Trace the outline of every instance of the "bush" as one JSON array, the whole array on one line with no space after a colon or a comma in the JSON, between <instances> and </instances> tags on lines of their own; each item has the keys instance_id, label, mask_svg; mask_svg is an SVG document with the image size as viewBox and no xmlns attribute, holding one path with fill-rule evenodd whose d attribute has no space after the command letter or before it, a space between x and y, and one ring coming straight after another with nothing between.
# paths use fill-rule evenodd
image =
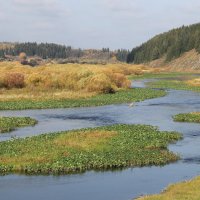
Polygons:
<instances>
[{"instance_id":1,"label":"bush","mask_svg":"<svg viewBox=\"0 0 200 200\"><path fill-rule=\"evenodd\" d=\"M19 59L21 64L23 65L27 65L28 63L27 59L26 61L27 57L26 53L22 52L19 54Z\"/></svg>"},{"instance_id":2,"label":"bush","mask_svg":"<svg viewBox=\"0 0 200 200\"><path fill-rule=\"evenodd\" d=\"M30 62L29 60L28 65L32 66L33 67L38 65L38 62L34 59L30 59Z\"/></svg>"},{"instance_id":3,"label":"bush","mask_svg":"<svg viewBox=\"0 0 200 200\"><path fill-rule=\"evenodd\" d=\"M114 93L115 91L114 85L113 87L111 81L106 75L102 73L101 74L97 74L92 77L86 87L88 92L95 92L110 93Z\"/></svg>"},{"instance_id":4,"label":"bush","mask_svg":"<svg viewBox=\"0 0 200 200\"><path fill-rule=\"evenodd\" d=\"M9 73L5 75L3 82L4 87L9 88L7 89L16 88L23 88L25 86L24 75L20 73Z\"/></svg>"}]
</instances>

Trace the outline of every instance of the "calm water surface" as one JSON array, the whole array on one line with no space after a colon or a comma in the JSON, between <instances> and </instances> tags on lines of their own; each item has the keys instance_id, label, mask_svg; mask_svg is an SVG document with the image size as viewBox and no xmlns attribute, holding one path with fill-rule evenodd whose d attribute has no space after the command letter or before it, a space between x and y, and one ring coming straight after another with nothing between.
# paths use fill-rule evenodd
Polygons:
<instances>
[{"instance_id":1,"label":"calm water surface","mask_svg":"<svg viewBox=\"0 0 200 200\"><path fill-rule=\"evenodd\" d=\"M37 135L42 133L59 131L115 124L117 123L138 124L148 124L158 126L161 130L176 131L183 133L184 139L176 144L170 145L170 150L179 153L182 159L176 163L170 164L163 167L150 167L127 169L120 171L97 172L92 171L81 174L61 176L32 176L16 175L0 176L0 199L5 200L34 200L38 199L59 200L129 200L144 194L148 194L157 193L164 189L168 184L189 179L200 174L200 124L178 123L173 122L172 116L178 113L196 111L200 111L200 94L188 91L182 91L168 90L168 95L164 97L144 101L139 103L135 103L135 107L131 107L127 104L113 105L100 107L65 109L39 110L11 111L0 111L0 116L31 116L40 122L34 127L29 127L17 130L8 134L4 134L0 136L0 141L11 139L11 137L23 137ZM134 87L144 87L146 81L138 81L134 82Z\"/></svg>"}]
</instances>

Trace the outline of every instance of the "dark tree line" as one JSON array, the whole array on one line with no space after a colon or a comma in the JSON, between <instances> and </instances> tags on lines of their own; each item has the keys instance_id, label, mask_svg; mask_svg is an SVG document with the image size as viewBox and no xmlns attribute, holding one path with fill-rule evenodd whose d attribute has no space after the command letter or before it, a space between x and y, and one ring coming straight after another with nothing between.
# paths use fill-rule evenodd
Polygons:
<instances>
[{"instance_id":1,"label":"dark tree line","mask_svg":"<svg viewBox=\"0 0 200 200\"><path fill-rule=\"evenodd\" d=\"M24 43L16 43L12 45L8 48L1 48L0 51L0 58L4 58L6 56L4 55L17 56L23 52L28 56L38 56L44 59L49 59L47 58L54 59L66 59L68 58L77 59L84 56L88 56L88 50L76 49L75 49L70 46L60 45L52 43L42 43L38 44L35 42L28 42ZM129 51L124 49L120 49L116 51L112 51L111 52L109 48L102 48L102 50L95 50L91 51L91 56L98 58L99 58L100 54L103 58L107 56L109 60L113 54L116 56L117 60L121 61L122 62L126 62Z\"/></svg>"},{"instance_id":2,"label":"dark tree line","mask_svg":"<svg viewBox=\"0 0 200 200\"><path fill-rule=\"evenodd\" d=\"M127 61L127 57L129 54L130 53L129 50L123 49L119 49L117 52L116 56L117 60L121 61L122 62L126 62Z\"/></svg>"},{"instance_id":3,"label":"dark tree line","mask_svg":"<svg viewBox=\"0 0 200 200\"><path fill-rule=\"evenodd\" d=\"M26 42L28 43L16 43L14 47L1 50L0 51L0 57L4 57L2 56L7 55L18 56L21 52L25 52L27 55L28 56L38 56L44 58L42 59L53 58L62 58L77 57L81 57L83 53L84 52L80 49L73 49L69 46L60 45L51 43L41 43L41 44Z\"/></svg>"},{"instance_id":4,"label":"dark tree line","mask_svg":"<svg viewBox=\"0 0 200 200\"><path fill-rule=\"evenodd\" d=\"M166 56L166 61L170 61L173 59L177 58L182 54L195 48L197 52L200 53L200 23L192 25L188 26L183 26L180 28L171 30L171 31L158 35L153 38L140 46L135 48L128 54L127 58L127 62L130 63L132 62L137 63L142 63L150 61L161 58L161 57Z\"/></svg>"}]
</instances>

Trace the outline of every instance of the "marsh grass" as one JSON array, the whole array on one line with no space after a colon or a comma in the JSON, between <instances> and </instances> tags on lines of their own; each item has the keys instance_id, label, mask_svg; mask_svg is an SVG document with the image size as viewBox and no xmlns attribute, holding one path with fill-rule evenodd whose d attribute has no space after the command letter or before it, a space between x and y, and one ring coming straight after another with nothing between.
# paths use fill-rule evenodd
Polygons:
<instances>
[{"instance_id":1,"label":"marsh grass","mask_svg":"<svg viewBox=\"0 0 200 200\"><path fill-rule=\"evenodd\" d=\"M115 103L123 103L131 101L133 98L127 99L125 96L130 93L129 87L130 89L131 81L127 79L127 75L134 74L142 74L145 68L140 65L117 64L97 65L71 64L65 64L61 65L57 64L53 64L36 67L24 66L16 62L0 62L0 74L3 74L0 78L0 105L1 109L8 109L49 108L89 106L104 105ZM15 79L16 75L18 77L23 77L23 83L22 85L20 79ZM135 89L136 95L139 94ZM121 97L117 94L122 94L122 97ZM108 99L112 101L108 103ZM116 93L116 96L111 94ZM119 101L115 98L121 99ZM128 90L125 93L124 90ZM99 102L100 98L102 102ZM123 96L124 100L122 101Z\"/></svg>"},{"instance_id":2,"label":"marsh grass","mask_svg":"<svg viewBox=\"0 0 200 200\"><path fill-rule=\"evenodd\" d=\"M144 66L137 65L117 64L97 65L71 64L65 64L61 65L57 64L46 65L37 67L23 66L18 63L14 62L2 62L0 65L0 74L2 75L0 78L0 86L3 88L18 88L23 86L27 89L26 91L38 90L64 89L70 91L78 92L80 91L102 93L107 93L111 92L116 91L121 88L129 88L131 83L126 76L132 74L141 74ZM21 81L20 77L23 77L23 85ZM18 79L12 77L16 77L17 75Z\"/></svg>"},{"instance_id":3,"label":"marsh grass","mask_svg":"<svg viewBox=\"0 0 200 200\"><path fill-rule=\"evenodd\" d=\"M200 198L200 192L199 188L200 184L200 177L198 177L190 181L187 181L169 186L164 192L158 195L153 195L139 198L136 200L199 200Z\"/></svg>"},{"instance_id":4,"label":"marsh grass","mask_svg":"<svg viewBox=\"0 0 200 200\"><path fill-rule=\"evenodd\" d=\"M27 126L32 126L36 124L37 122L36 120L29 117L0 117L0 133L9 132L15 129L15 128Z\"/></svg>"},{"instance_id":5,"label":"marsh grass","mask_svg":"<svg viewBox=\"0 0 200 200\"><path fill-rule=\"evenodd\" d=\"M15 172L33 174L61 174L83 172L87 170L102 170L115 169L127 167L158 165L163 165L167 163L176 161L180 157L167 150L168 144L181 139L181 135L175 132L162 132L154 127L145 125L115 125L105 127L84 129L57 133L46 134L34 137L23 139L18 139L0 143L0 173L10 173Z\"/></svg>"},{"instance_id":6,"label":"marsh grass","mask_svg":"<svg viewBox=\"0 0 200 200\"><path fill-rule=\"evenodd\" d=\"M100 106L114 104L126 103L142 101L146 99L149 99L159 97L166 95L166 91L147 89L149 88L134 88L136 89L131 89L121 90L115 93L111 94L99 94L94 96L83 98L69 99L65 98L39 99L33 99L18 100L4 101L0 101L0 110L15 110L34 109L38 109L59 108L64 108L81 107Z\"/></svg>"}]
</instances>

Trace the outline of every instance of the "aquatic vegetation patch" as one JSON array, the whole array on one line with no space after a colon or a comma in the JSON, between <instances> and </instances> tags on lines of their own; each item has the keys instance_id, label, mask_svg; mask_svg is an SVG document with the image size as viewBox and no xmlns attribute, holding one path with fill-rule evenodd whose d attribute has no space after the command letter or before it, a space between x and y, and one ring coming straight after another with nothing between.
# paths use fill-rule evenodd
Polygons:
<instances>
[{"instance_id":1,"label":"aquatic vegetation patch","mask_svg":"<svg viewBox=\"0 0 200 200\"><path fill-rule=\"evenodd\" d=\"M175 200L199 200L200 198L200 192L199 188L200 182L200 177L198 177L190 181L187 181L169 186L165 191L158 195L154 195L138 198L137 200Z\"/></svg>"},{"instance_id":2,"label":"aquatic vegetation patch","mask_svg":"<svg viewBox=\"0 0 200 200\"><path fill-rule=\"evenodd\" d=\"M173 117L174 121L179 122L187 122L200 123L200 112L193 112L191 113L183 113L176 115Z\"/></svg>"},{"instance_id":3,"label":"aquatic vegetation patch","mask_svg":"<svg viewBox=\"0 0 200 200\"><path fill-rule=\"evenodd\" d=\"M29 117L0 117L0 133L9 132L13 130L18 127L31 126L35 125L37 122L36 120Z\"/></svg>"},{"instance_id":4,"label":"aquatic vegetation patch","mask_svg":"<svg viewBox=\"0 0 200 200\"><path fill-rule=\"evenodd\" d=\"M22 139L17 139L0 143L0 172L2 173L14 173L12 172L31 174L62 174L82 172L89 170L102 170L115 169L127 167L159 165L163 165L178 160L179 156L171 152L167 148L168 144L181 139L181 135L176 132L168 132L160 131L154 127L146 125L114 125L104 127L84 129L57 133L45 134L38 136Z\"/></svg>"},{"instance_id":5,"label":"aquatic vegetation patch","mask_svg":"<svg viewBox=\"0 0 200 200\"><path fill-rule=\"evenodd\" d=\"M15 110L34 109L38 109L59 108L64 108L81 107L100 106L114 104L126 103L142 101L146 99L149 99L163 96L167 93L165 91L148 89L149 88L137 88L133 89L121 90L115 93L111 94L101 94L94 96L86 98L74 99L60 99L42 100L36 101L38 100L30 100L8 101L0 101L0 110Z\"/></svg>"}]
</instances>

